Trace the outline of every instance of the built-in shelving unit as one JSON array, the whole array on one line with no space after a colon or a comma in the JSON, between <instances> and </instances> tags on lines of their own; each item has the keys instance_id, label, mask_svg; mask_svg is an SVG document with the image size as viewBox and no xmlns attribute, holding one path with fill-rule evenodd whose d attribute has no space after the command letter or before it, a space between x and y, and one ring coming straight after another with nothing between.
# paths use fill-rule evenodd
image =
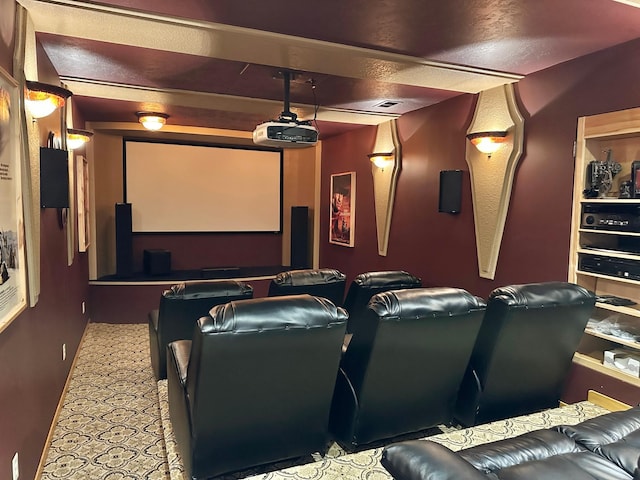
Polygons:
<instances>
[{"instance_id":1,"label":"built-in shelving unit","mask_svg":"<svg viewBox=\"0 0 640 480\"><path fill-rule=\"evenodd\" d=\"M622 183L632 180L632 163L640 160L640 108L627 110L580 118L578 122L574 184L574 195L569 266L569 281L579 284L599 295L612 295L632 300L638 304L630 306L619 306L597 302L593 317L595 321L609 322L632 334L632 337L614 335L588 327L574 357L575 363L599 373L604 374L636 387L640 387L640 379L622 370L603 365L604 351L621 348L640 354L640 343L634 335L640 335L640 250L640 229L626 224L617 229L615 222L609 225L587 222L586 214L601 209L608 215L614 215L619 208L627 215L631 212L636 212L640 226L640 198L619 198ZM610 189L606 195L586 199L585 190L592 186L587 178L591 162L607 160L607 151L611 151L611 159L621 165L621 169L613 178ZM616 269L611 269L611 263L618 261L638 262L638 275L625 269L624 265Z\"/></svg>"}]
</instances>

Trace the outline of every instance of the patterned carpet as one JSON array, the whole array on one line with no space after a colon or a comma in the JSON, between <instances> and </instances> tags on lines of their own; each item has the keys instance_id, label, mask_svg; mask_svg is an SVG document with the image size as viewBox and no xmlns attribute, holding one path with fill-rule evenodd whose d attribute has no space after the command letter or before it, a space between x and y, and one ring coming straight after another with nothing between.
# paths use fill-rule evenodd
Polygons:
<instances>
[{"instance_id":1,"label":"patterned carpet","mask_svg":"<svg viewBox=\"0 0 640 480\"><path fill-rule=\"evenodd\" d=\"M430 436L429 440L438 442L455 451L475 445L511 437L534 430L561 424L575 424L587 419L607 413L609 411L588 402L575 404L539 413L491 423L467 429L455 430L435 436ZM246 480L358 480L391 480L392 478L379 462L383 448L376 448L335 458L328 458L311 464L289 468L274 472L247 477Z\"/></svg>"},{"instance_id":2,"label":"patterned carpet","mask_svg":"<svg viewBox=\"0 0 640 480\"><path fill-rule=\"evenodd\" d=\"M90 323L82 344L48 452L41 479L100 480L185 480L169 417L166 380L156 383L151 369L147 326L143 324L132 325ZM221 477L216 480L245 478L249 480L335 480L342 479L387 480L391 478L379 462L382 447L348 454L334 443L322 459L319 455L271 465ZM444 433L428 437L454 450L518 435L533 430L560 424L575 424L608 411L587 401L539 413L460 430L449 429Z\"/></svg>"},{"instance_id":3,"label":"patterned carpet","mask_svg":"<svg viewBox=\"0 0 640 480\"><path fill-rule=\"evenodd\" d=\"M79 480L166 480L170 479L160 415L157 386L151 369L147 326L143 324L132 325L91 323L84 338L53 435L41 477L42 480L66 479Z\"/></svg>"}]
</instances>

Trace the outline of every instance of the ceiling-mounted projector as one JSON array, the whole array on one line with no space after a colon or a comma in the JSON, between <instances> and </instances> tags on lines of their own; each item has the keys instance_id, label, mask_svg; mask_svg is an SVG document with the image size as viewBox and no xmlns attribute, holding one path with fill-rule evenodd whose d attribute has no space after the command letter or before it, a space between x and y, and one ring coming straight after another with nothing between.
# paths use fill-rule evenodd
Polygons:
<instances>
[{"instance_id":1,"label":"ceiling-mounted projector","mask_svg":"<svg viewBox=\"0 0 640 480\"><path fill-rule=\"evenodd\" d=\"M284 78L284 110L277 120L268 121L258 125L253 132L253 140L255 144L263 146L282 148L302 148L312 146L316 144L318 140L318 130L308 121L298 121L296 114L290 111L289 104L289 93L291 72L285 71L282 74Z\"/></svg>"},{"instance_id":2,"label":"ceiling-mounted projector","mask_svg":"<svg viewBox=\"0 0 640 480\"><path fill-rule=\"evenodd\" d=\"M313 126L293 121L289 122L279 121L271 121L259 124L253 132L253 140L256 145L283 148L300 148L312 146L316 144L318 139L318 132Z\"/></svg>"}]
</instances>

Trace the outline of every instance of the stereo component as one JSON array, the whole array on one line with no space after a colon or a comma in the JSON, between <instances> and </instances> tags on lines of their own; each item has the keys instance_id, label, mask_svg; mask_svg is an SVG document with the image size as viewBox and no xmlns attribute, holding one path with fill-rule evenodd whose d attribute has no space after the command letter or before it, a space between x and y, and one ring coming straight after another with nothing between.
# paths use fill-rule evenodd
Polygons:
<instances>
[{"instance_id":1,"label":"stereo component","mask_svg":"<svg viewBox=\"0 0 640 480\"><path fill-rule=\"evenodd\" d=\"M594 273L609 276L633 280L640 280L640 261L636 260L622 259L618 258L587 254L579 254L579 263L578 267L580 271Z\"/></svg>"},{"instance_id":2,"label":"stereo component","mask_svg":"<svg viewBox=\"0 0 640 480\"><path fill-rule=\"evenodd\" d=\"M618 203L614 204L603 204L585 203L582 208L581 229L606 230L629 232L640 232L640 205L636 204L623 205Z\"/></svg>"}]
</instances>

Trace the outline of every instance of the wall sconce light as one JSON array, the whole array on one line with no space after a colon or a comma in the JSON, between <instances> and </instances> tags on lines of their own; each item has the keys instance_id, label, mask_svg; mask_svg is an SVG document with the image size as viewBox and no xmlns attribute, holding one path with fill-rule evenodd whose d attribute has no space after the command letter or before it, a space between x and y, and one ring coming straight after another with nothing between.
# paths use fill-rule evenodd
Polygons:
<instances>
[{"instance_id":1,"label":"wall sconce light","mask_svg":"<svg viewBox=\"0 0 640 480\"><path fill-rule=\"evenodd\" d=\"M94 133L86 130L76 129L67 129L67 145L68 149L73 150L80 148L86 143L90 141Z\"/></svg>"},{"instance_id":2,"label":"wall sconce light","mask_svg":"<svg viewBox=\"0 0 640 480\"><path fill-rule=\"evenodd\" d=\"M506 84L479 92L472 121L466 132L469 142L465 142L465 155L470 174L478 265L478 273L481 278L494 279L509 205L515 172L524 148L524 118L519 110L513 84ZM492 160L487 162L487 154Z\"/></svg>"},{"instance_id":3,"label":"wall sconce light","mask_svg":"<svg viewBox=\"0 0 640 480\"><path fill-rule=\"evenodd\" d=\"M381 169L385 169L387 167L393 166L394 162L394 153L373 153L368 155L371 162L377 167Z\"/></svg>"},{"instance_id":4,"label":"wall sconce light","mask_svg":"<svg viewBox=\"0 0 640 480\"><path fill-rule=\"evenodd\" d=\"M377 125L375 142L372 153L368 155L371 162L371 167L373 182L375 215L376 219L376 229L378 244L378 255L387 256L390 229L397 182L401 166L402 155L396 120L394 119Z\"/></svg>"},{"instance_id":5,"label":"wall sconce light","mask_svg":"<svg viewBox=\"0 0 640 480\"><path fill-rule=\"evenodd\" d=\"M505 131L489 131L485 132L481 132L471 133L467 135L467 139L481 152L487 154L489 157L499 149L506 140L507 132Z\"/></svg>"},{"instance_id":6,"label":"wall sconce light","mask_svg":"<svg viewBox=\"0 0 640 480\"><path fill-rule=\"evenodd\" d=\"M166 123L167 118L169 118L169 115L163 113L151 112L137 112L138 121L148 130L155 131L161 129Z\"/></svg>"},{"instance_id":7,"label":"wall sconce light","mask_svg":"<svg viewBox=\"0 0 640 480\"><path fill-rule=\"evenodd\" d=\"M64 106L65 100L71 96L72 92L64 88L57 86L34 81L26 81L25 104L26 107L33 118L42 118L47 116L54 112L57 108Z\"/></svg>"}]
</instances>

